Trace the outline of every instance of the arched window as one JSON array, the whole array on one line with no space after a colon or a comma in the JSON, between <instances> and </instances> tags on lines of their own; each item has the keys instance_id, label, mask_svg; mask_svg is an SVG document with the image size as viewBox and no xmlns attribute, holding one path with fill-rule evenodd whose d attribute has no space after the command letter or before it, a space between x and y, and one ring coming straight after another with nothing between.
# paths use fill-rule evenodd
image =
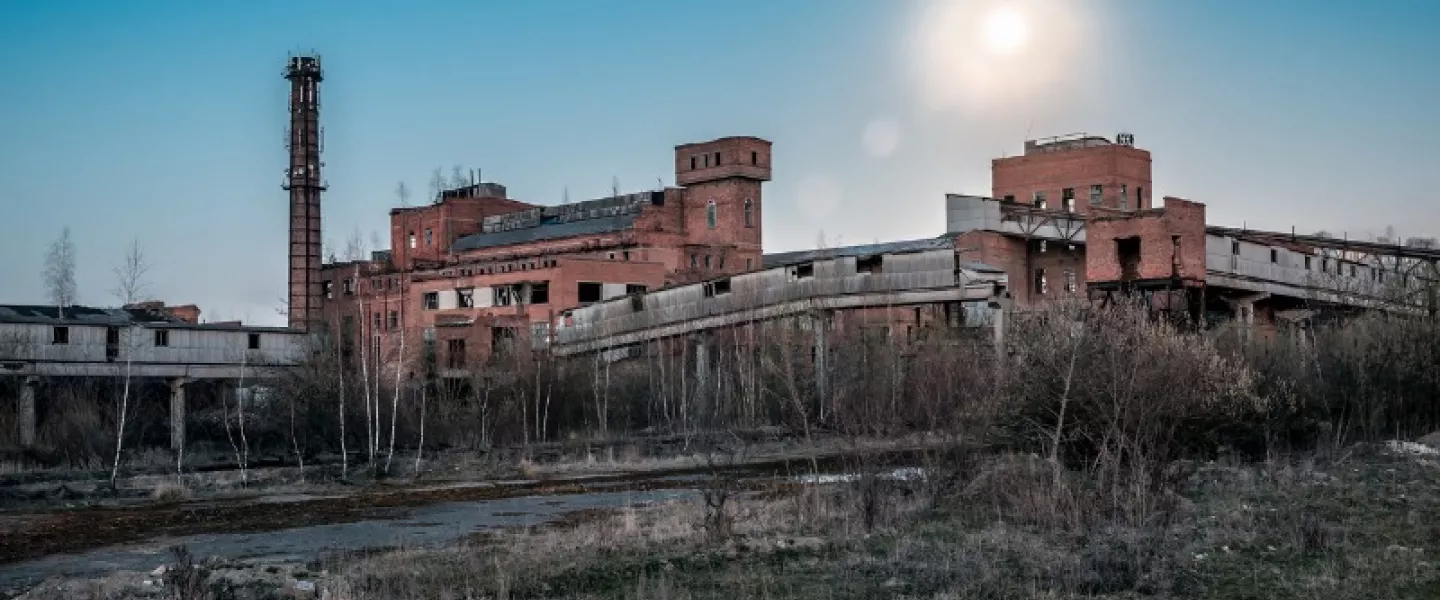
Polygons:
<instances>
[{"instance_id":1,"label":"arched window","mask_svg":"<svg viewBox=\"0 0 1440 600\"><path fill-rule=\"evenodd\" d=\"M716 229L718 217L716 204L714 200L710 200L707 204L707 224L709 229Z\"/></svg>"},{"instance_id":2,"label":"arched window","mask_svg":"<svg viewBox=\"0 0 1440 600\"><path fill-rule=\"evenodd\" d=\"M744 202L744 222L746 227L754 227L753 210L753 203L751 199L746 199Z\"/></svg>"}]
</instances>

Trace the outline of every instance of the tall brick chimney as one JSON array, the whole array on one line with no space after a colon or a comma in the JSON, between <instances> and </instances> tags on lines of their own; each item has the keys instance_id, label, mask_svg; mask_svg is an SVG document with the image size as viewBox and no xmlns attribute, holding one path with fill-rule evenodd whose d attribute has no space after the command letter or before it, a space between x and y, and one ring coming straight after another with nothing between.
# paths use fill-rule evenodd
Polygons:
<instances>
[{"instance_id":1,"label":"tall brick chimney","mask_svg":"<svg viewBox=\"0 0 1440 600\"><path fill-rule=\"evenodd\" d=\"M320 279L321 257L321 193L326 188L321 172L322 131L319 125L319 83L323 80L319 55L290 57L284 75L291 83L289 100L290 116L287 139L289 163L283 188L289 191L290 209L289 244L288 327L301 331L312 331L321 324L322 285Z\"/></svg>"}]
</instances>

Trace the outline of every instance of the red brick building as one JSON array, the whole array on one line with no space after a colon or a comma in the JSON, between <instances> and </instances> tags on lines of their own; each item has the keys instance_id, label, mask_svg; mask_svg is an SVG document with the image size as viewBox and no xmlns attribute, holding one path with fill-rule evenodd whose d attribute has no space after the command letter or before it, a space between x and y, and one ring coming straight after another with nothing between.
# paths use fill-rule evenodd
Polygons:
<instances>
[{"instance_id":1,"label":"red brick building","mask_svg":"<svg viewBox=\"0 0 1440 600\"><path fill-rule=\"evenodd\" d=\"M963 259L1003 268L1009 276L1011 293L1019 307L1036 306L1057 298L1085 295L1088 284L1085 220L1105 215L1125 215L1151 207L1151 160L1149 152L1133 146L1133 136L1119 134L1116 143L1099 136L1082 134L1026 141L1024 155L992 160L992 196L988 198L953 195L947 198L947 230L956 237L956 250Z\"/></svg>"},{"instance_id":2,"label":"red brick building","mask_svg":"<svg viewBox=\"0 0 1440 600\"><path fill-rule=\"evenodd\" d=\"M391 210L391 250L373 253L372 260L326 264L322 270L325 321L339 335L342 354L378 365L402 364L411 376L476 364L498 353L543 343L558 315L567 309L646 290L760 268L764 182L771 179L771 142L753 137L729 137L675 147L676 187L555 206L541 206L508 198L504 186L484 182L442 192L432 205Z\"/></svg>"}]
</instances>

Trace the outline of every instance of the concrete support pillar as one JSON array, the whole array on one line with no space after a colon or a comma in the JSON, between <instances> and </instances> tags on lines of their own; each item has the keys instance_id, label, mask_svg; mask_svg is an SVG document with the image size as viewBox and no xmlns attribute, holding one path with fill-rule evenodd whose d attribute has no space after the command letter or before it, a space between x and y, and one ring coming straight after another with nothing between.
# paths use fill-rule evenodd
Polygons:
<instances>
[{"instance_id":1,"label":"concrete support pillar","mask_svg":"<svg viewBox=\"0 0 1440 600\"><path fill-rule=\"evenodd\" d=\"M17 420L19 445L23 448L28 449L34 447L36 440L37 419L36 412L36 391L38 380L34 377L26 377L22 383L19 402Z\"/></svg>"},{"instance_id":2,"label":"concrete support pillar","mask_svg":"<svg viewBox=\"0 0 1440 600\"><path fill-rule=\"evenodd\" d=\"M710 362L707 336L703 333L693 336L695 367L696 395L698 400L703 401L708 398L710 379Z\"/></svg>"},{"instance_id":3,"label":"concrete support pillar","mask_svg":"<svg viewBox=\"0 0 1440 600\"><path fill-rule=\"evenodd\" d=\"M1005 308L997 303L992 308L992 341L998 358L1003 358L1005 355L1005 325L1006 312Z\"/></svg>"},{"instance_id":4,"label":"concrete support pillar","mask_svg":"<svg viewBox=\"0 0 1440 600\"><path fill-rule=\"evenodd\" d=\"M177 451L183 450L186 436L186 405L185 388L188 380L184 378L175 378L170 381L170 419L171 449Z\"/></svg>"},{"instance_id":5,"label":"concrete support pillar","mask_svg":"<svg viewBox=\"0 0 1440 600\"><path fill-rule=\"evenodd\" d=\"M815 354L814 363L816 387L816 391L823 415L829 397L828 342L829 312L821 312L811 316L812 329L814 336L814 350Z\"/></svg>"}]
</instances>

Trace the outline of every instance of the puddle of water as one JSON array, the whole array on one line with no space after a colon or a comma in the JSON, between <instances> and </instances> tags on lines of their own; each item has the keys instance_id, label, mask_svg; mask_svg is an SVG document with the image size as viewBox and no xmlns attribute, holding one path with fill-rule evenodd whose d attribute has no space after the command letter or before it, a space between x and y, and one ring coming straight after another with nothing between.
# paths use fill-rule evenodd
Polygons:
<instances>
[{"instance_id":1,"label":"puddle of water","mask_svg":"<svg viewBox=\"0 0 1440 600\"><path fill-rule=\"evenodd\" d=\"M30 587L49 577L96 577L116 570L149 571L169 560L168 548L183 544L197 557L215 556L259 564L278 562L298 562L318 558L330 553L400 546L429 546L453 543L476 532L547 523L567 513L583 510L620 508L642 503L663 502L696 497L694 490L659 490L655 491L601 492L554 496L536 496L438 504L403 509L377 511L377 520L323 525L266 532L235 534L207 534L169 538L158 538L139 543L106 547L80 553L53 555L29 561L0 566L0 590Z\"/></svg>"}]
</instances>

